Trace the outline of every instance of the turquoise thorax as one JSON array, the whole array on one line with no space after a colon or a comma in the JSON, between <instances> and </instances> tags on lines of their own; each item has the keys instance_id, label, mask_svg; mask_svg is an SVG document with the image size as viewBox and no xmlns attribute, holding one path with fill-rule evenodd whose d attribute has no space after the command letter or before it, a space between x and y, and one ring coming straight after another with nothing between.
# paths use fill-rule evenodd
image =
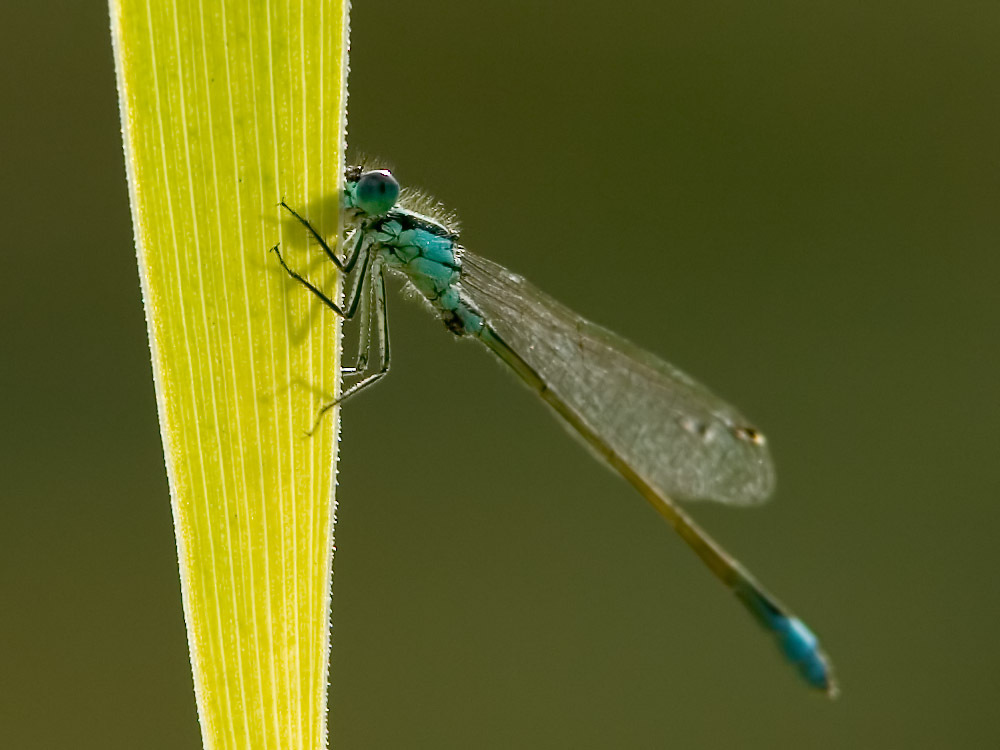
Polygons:
<instances>
[{"instance_id":1,"label":"turquoise thorax","mask_svg":"<svg viewBox=\"0 0 1000 750\"><path fill-rule=\"evenodd\" d=\"M364 230L371 238L373 251L377 252L386 267L403 275L440 312L448 328L457 334L478 333L483 327L483 318L462 297L460 288L461 270L461 248L456 242L457 236L444 226L422 215L403 209L393 209L384 217L374 221Z\"/></svg>"}]
</instances>

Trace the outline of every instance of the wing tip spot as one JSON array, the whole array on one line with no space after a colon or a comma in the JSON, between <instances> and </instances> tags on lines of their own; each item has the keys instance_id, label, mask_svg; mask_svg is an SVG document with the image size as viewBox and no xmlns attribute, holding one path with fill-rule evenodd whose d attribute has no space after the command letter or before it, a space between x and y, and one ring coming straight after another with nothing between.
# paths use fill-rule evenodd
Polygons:
<instances>
[{"instance_id":1,"label":"wing tip spot","mask_svg":"<svg viewBox=\"0 0 1000 750\"><path fill-rule=\"evenodd\" d=\"M738 426L733 428L733 434L740 440L762 446L766 444L766 439L760 431L751 426Z\"/></svg>"}]
</instances>

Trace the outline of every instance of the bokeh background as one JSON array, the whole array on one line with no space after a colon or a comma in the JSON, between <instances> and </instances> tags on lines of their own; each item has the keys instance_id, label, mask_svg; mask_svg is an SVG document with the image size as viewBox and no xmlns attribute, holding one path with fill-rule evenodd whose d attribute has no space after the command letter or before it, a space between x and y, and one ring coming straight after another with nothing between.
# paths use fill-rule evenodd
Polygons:
<instances>
[{"instance_id":1,"label":"bokeh background","mask_svg":"<svg viewBox=\"0 0 1000 750\"><path fill-rule=\"evenodd\" d=\"M1000 526L1000 300L1000 10L994 2L502 2L357 0L354 7L349 112L351 146L391 157L401 181L424 186L462 214L468 246L519 271L569 305L675 362L736 403L769 434L780 474L775 502L753 511L698 505L694 515L818 631L839 668L844 695L833 704L804 688L749 619L635 492L589 457L532 397L475 345L457 343L418 305L392 296L392 377L344 410L334 606L331 739L334 748L881 748L998 747L1000 668L997 530ZM0 735L8 748L195 748L200 746L126 189L106 7L102 2L6 2L0 10L0 198L4 244L0 292Z\"/></svg>"}]
</instances>

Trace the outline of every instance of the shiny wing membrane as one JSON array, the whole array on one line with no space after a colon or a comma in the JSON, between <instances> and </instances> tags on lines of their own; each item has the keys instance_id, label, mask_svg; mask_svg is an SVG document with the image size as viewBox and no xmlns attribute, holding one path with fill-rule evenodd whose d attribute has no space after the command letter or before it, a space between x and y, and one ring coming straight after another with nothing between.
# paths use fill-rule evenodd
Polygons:
<instances>
[{"instance_id":1,"label":"shiny wing membrane","mask_svg":"<svg viewBox=\"0 0 1000 750\"><path fill-rule=\"evenodd\" d=\"M742 506L763 501L774 488L774 470L763 436L735 409L675 367L600 326L587 321L504 267L466 251L462 257L462 291L500 338L533 369L576 418L598 436L617 456L655 489L677 500L709 499Z\"/></svg>"}]
</instances>

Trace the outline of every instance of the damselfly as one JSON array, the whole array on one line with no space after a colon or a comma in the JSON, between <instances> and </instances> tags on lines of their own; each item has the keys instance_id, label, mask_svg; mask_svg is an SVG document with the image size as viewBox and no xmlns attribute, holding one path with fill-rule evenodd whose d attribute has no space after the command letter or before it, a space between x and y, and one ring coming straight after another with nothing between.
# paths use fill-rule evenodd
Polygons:
<instances>
[{"instance_id":1,"label":"damselfly","mask_svg":"<svg viewBox=\"0 0 1000 750\"><path fill-rule=\"evenodd\" d=\"M480 341L537 393L596 453L640 492L714 573L777 640L780 648L808 683L834 697L838 691L830 663L812 632L763 588L748 571L694 523L675 500L710 499L738 506L764 501L774 486L774 472L764 438L738 411L673 366L569 310L515 274L462 248L453 221L426 199L405 192L387 169L347 168L343 202L349 252L341 259L303 216L281 203L312 235L335 266L352 280L342 306L288 265L276 245L273 249L284 270L337 314L350 320L361 308L362 332L358 361L344 371L359 378L335 401L324 406L319 415L386 375L390 364L384 276L386 270L401 275L428 301L452 333ZM377 367L369 355L372 346L379 351ZM374 322L375 340L367 333Z\"/></svg>"}]
</instances>

